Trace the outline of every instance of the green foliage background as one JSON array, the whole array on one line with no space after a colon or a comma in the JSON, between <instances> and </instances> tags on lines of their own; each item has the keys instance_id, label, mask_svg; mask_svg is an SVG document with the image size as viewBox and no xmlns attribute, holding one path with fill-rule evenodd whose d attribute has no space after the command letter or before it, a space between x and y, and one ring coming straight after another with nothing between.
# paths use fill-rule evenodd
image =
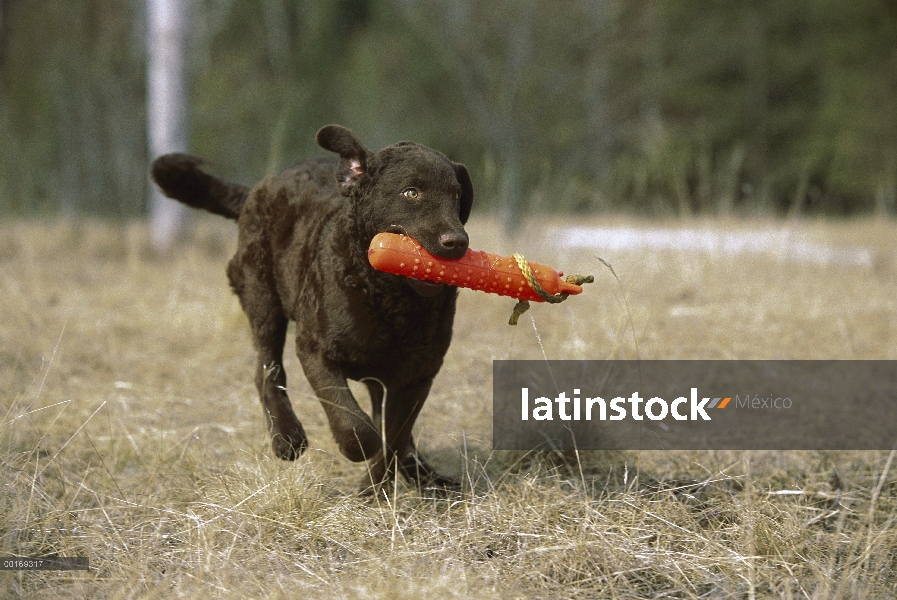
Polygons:
<instances>
[{"instance_id":1,"label":"green foliage background","mask_svg":"<svg viewBox=\"0 0 897 600\"><path fill-rule=\"evenodd\" d=\"M402 139L416 139L470 166L477 191L477 207L499 211L511 223L527 211L589 212L615 210L653 214L897 213L897 2L880 0L675 0L644 2L633 0L488 0L190 0L189 41L190 151L209 159L214 171L247 184L317 150L312 139L320 125L335 122L350 126L374 149ZM141 0L0 0L0 212L7 214L61 212L126 217L144 214L148 196L145 94L145 12Z\"/></svg>"}]
</instances>

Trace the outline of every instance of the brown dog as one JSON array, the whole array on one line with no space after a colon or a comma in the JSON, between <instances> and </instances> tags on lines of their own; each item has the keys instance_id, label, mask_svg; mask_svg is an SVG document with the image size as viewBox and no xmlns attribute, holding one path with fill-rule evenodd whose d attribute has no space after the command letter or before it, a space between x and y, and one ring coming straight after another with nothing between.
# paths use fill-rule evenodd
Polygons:
<instances>
[{"instance_id":1,"label":"brown dog","mask_svg":"<svg viewBox=\"0 0 897 600\"><path fill-rule=\"evenodd\" d=\"M267 177L253 188L223 182L200 170L201 159L181 154L168 154L153 161L152 178L169 198L239 221L239 246L226 272L249 320L258 356L255 381L268 420L274 452L282 459L293 460L304 451L308 439L288 400L282 359L288 321L295 320L297 353L306 377L322 404L340 451L352 461L369 460L371 480L377 485L393 477L395 464L404 477L419 485L450 486L454 482L437 474L415 451L411 431L451 341L457 288L375 271L367 261L367 249L375 234L385 231L406 233L420 242L432 255L456 259L466 252L469 239L464 229L474 197L468 170L433 150L413 142L401 142L372 154L347 128L330 124L317 132L317 143L340 157L306 160L276 176ZM362 411L347 385L347 379L365 382L371 397L373 419ZM385 425L385 446L381 436L381 417Z\"/></svg>"}]
</instances>

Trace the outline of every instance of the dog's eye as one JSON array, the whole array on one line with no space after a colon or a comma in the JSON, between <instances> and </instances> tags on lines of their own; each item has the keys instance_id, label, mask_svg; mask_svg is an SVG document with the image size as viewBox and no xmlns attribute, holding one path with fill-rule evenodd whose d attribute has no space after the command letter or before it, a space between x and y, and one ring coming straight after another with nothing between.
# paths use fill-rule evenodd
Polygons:
<instances>
[{"instance_id":1,"label":"dog's eye","mask_svg":"<svg viewBox=\"0 0 897 600\"><path fill-rule=\"evenodd\" d=\"M420 196L419 191L414 188L409 188L401 192L405 197L412 200L417 200Z\"/></svg>"}]
</instances>

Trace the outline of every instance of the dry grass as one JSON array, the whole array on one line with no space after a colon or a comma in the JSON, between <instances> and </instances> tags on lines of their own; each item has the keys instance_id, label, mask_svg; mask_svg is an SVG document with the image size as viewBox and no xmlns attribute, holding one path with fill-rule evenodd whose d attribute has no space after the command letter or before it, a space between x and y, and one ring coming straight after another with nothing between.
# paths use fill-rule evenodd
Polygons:
<instances>
[{"instance_id":1,"label":"dry grass","mask_svg":"<svg viewBox=\"0 0 897 600\"><path fill-rule=\"evenodd\" d=\"M373 502L353 495L364 469L340 458L295 358L287 363L292 398L311 438L311 451L292 465L272 458L252 380L253 353L245 319L226 285L223 267L236 242L231 223L201 219L175 254L163 260L148 255L144 228L53 222L0 224L0 554L90 556L90 572L1 572L0 595L34 597L418 597L731 597L892 597L897 591L897 467L886 452L651 452L589 453L577 458L491 452L491 360L511 358L733 358L897 358L897 259L894 222L794 223L797 232L816 241L872 247L876 259L867 267L805 265L759 256L719 256L662 252L560 252L532 227L518 239L506 239L489 223L470 228L475 247L509 253L518 249L538 261L596 275L597 282L582 296L557 306L535 305L515 329L505 325L514 301L472 292L462 292L453 346L416 430L421 447L442 469L466 479L468 492L454 499L429 498L402 486ZM758 228L762 223L690 223L697 228ZM596 259L599 255L613 265L621 283Z\"/></svg>"}]
</instances>

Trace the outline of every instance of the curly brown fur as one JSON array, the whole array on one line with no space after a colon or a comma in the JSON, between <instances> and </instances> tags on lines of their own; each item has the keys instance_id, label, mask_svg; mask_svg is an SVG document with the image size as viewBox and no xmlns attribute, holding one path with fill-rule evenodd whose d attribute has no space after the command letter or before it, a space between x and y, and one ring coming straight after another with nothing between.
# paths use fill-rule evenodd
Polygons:
<instances>
[{"instance_id":1,"label":"curly brown fur","mask_svg":"<svg viewBox=\"0 0 897 600\"><path fill-rule=\"evenodd\" d=\"M176 153L161 156L153 162L151 173L154 180L168 197L178 200L194 208L204 209L231 219L237 219L249 193L249 188L241 185L223 182L203 172L199 168L203 161L197 157Z\"/></svg>"},{"instance_id":2,"label":"curly brown fur","mask_svg":"<svg viewBox=\"0 0 897 600\"><path fill-rule=\"evenodd\" d=\"M403 232L415 238L432 254L452 259L464 255L469 241L463 226L470 213L474 193L467 169L430 148L404 141L372 154L347 128L331 125L318 131L317 143L340 157L311 159L261 181L251 190L213 178L199 169L200 159L184 155L166 155L153 162L152 177L167 195L195 207L238 220L239 248L227 268L227 276L249 319L258 356L255 380L268 422L275 454L288 461L297 458L307 446L307 437L289 402L282 359L288 321L296 321L296 349L305 375L322 404L341 452L352 461L369 461L372 480L376 486L394 476L395 470L420 485L450 484L415 454L411 431L451 341L457 288L439 284L430 284L373 270L366 258L372 236L384 231ZM370 417L360 407L347 386L347 379L366 382L373 403ZM385 432L380 431L381 417L385 417ZM385 433L386 456L382 452Z\"/></svg>"}]
</instances>

